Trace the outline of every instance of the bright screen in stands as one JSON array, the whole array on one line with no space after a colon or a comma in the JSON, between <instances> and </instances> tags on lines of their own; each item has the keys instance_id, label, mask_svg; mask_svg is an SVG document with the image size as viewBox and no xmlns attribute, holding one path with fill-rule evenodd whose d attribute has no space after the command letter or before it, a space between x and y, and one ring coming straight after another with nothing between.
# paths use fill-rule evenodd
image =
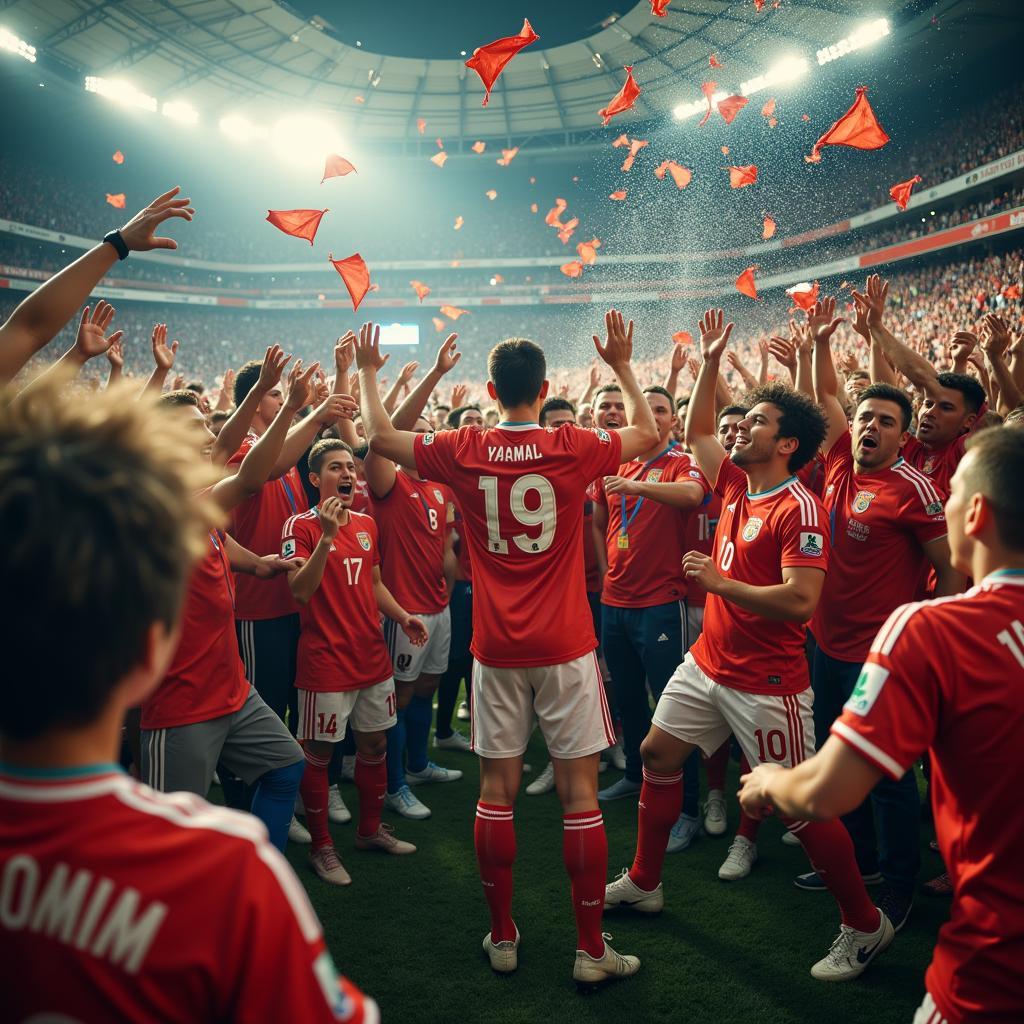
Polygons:
<instances>
[{"instance_id":1,"label":"bright screen in stands","mask_svg":"<svg viewBox=\"0 0 1024 1024\"><path fill-rule=\"evenodd\" d=\"M419 346L419 326L415 324L407 324L393 323L389 325L381 325L380 332L380 345L385 346Z\"/></svg>"}]
</instances>

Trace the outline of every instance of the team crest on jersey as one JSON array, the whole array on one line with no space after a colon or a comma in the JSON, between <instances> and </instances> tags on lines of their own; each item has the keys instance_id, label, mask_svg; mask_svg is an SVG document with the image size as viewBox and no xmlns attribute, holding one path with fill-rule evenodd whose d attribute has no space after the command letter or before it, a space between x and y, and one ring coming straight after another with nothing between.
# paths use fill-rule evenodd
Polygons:
<instances>
[{"instance_id":1,"label":"team crest on jersey","mask_svg":"<svg viewBox=\"0 0 1024 1024\"><path fill-rule=\"evenodd\" d=\"M929 475L933 473L936 463L936 456L933 455L928 457L925 461L922 467L922 472Z\"/></svg>"},{"instance_id":2,"label":"team crest on jersey","mask_svg":"<svg viewBox=\"0 0 1024 1024\"><path fill-rule=\"evenodd\" d=\"M756 539L763 525L763 520L758 517L751 517L747 522L742 532L742 537L744 541L751 542Z\"/></svg>"},{"instance_id":3,"label":"team crest on jersey","mask_svg":"<svg viewBox=\"0 0 1024 1024\"><path fill-rule=\"evenodd\" d=\"M925 513L930 516L939 516L943 511L943 507L941 501L934 501L925 506Z\"/></svg>"},{"instance_id":4,"label":"team crest on jersey","mask_svg":"<svg viewBox=\"0 0 1024 1024\"><path fill-rule=\"evenodd\" d=\"M864 716L870 711L877 699L889 674L889 670L878 664L870 662L864 665L849 699L844 708L860 716Z\"/></svg>"},{"instance_id":5,"label":"team crest on jersey","mask_svg":"<svg viewBox=\"0 0 1024 1024\"><path fill-rule=\"evenodd\" d=\"M802 555L813 557L820 557L823 553L823 538L821 534L812 532L801 532L800 537L800 551Z\"/></svg>"},{"instance_id":6,"label":"team crest on jersey","mask_svg":"<svg viewBox=\"0 0 1024 1024\"><path fill-rule=\"evenodd\" d=\"M856 513L861 514L867 511L871 503L877 496L874 492L862 490L857 492L852 503L852 510Z\"/></svg>"},{"instance_id":7,"label":"team crest on jersey","mask_svg":"<svg viewBox=\"0 0 1024 1024\"><path fill-rule=\"evenodd\" d=\"M601 428L594 428L594 431L600 440L605 443L610 443L610 437L609 433L605 430Z\"/></svg>"},{"instance_id":8,"label":"team crest on jersey","mask_svg":"<svg viewBox=\"0 0 1024 1024\"><path fill-rule=\"evenodd\" d=\"M434 440L434 432L423 434L423 440L422 442L423 446L428 446L432 444Z\"/></svg>"},{"instance_id":9,"label":"team crest on jersey","mask_svg":"<svg viewBox=\"0 0 1024 1024\"><path fill-rule=\"evenodd\" d=\"M294 556L296 552L296 545L293 538L288 538L283 542L282 549L282 558L290 558Z\"/></svg>"},{"instance_id":10,"label":"team crest on jersey","mask_svg":"<svg viewBox=\"0 0 1024 1024\"><path fill-rule=\"evenodd\" d=\"M432 491L436 501L441 504L445 503L444 502L444 497L441 491L437 488L433 488Z\"/></svg>"},{"instance_id":11,"label":"team crest on jersey","mask_svg":"<svg viewBox=\"0 0 1024 1024\"><path fill-rule=\"evenodd\" d=\"M366 551L371 551L371 538L368 532L360 531L356 533L356 537L362 549Z\"/></svg>"},{"instance_id":12,"label":"team crest on jersey","mask_svg":"<svg viewBox=\"0 0 1024 1024\"><path fill-rule=\"evenodd\" d=\"M657 468L649 471L646 478L646 482L656 482L660 481L662 474L662 468Z\"/></svg>"}]
</instances>

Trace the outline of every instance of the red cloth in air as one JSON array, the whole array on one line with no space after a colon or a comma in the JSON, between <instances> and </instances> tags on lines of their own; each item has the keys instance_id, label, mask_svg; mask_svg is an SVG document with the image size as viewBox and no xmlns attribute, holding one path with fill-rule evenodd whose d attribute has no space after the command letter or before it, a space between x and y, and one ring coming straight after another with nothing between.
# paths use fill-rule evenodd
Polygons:
<instances>
[{"instance_id":1,"label":"red cloth in air","mask_svg":"<svg viewBox=\"0 0 1024 1024\"><path fill-rule=\"evenodd\" d=\"M625 190L618 190L613 192L609 195L609 199L620 201L624 200L627 194Z\"/></svg>"},{"instance_id":2,"label":"red cloth in air","mask_svg":"<svg viewBox=\"0 0 1024 1024\"><path fill-rule=\"evenodd\" d=\"M889 191L890 196L901 210L906 210L913 187L922 180L921 176L916 175L909 180L893 185Z\"/></svg>"},{"instance_id":3,"label":"red cloth in air","mask_svg":"<svg viewBox=\"0 0 1024 1024\"><path fill-rule=\"evenodd\" d=\"M751 266L742 272L736 280L735 285L737 291L754 299L757 299L757 293L754 275L755 266Z\"/></svg>"},{"instance_id":4,"label":"red cloth in air","mask_svg":"<svg viewBox=\"0 0 1024 1024\"><path fill-rule=\"evenodd\" d=\"M715 54L711 54L709 57L709 66L712 68L722 68L723 66L717 58Z\"/></svg>"},{"instance_id":5,"label":"red cloth in air","mask_svg":"<svg viewBox=\"0 0 1024 1024\"><path fill-rule=\"evenodd\" d=\"M359 253L354 254L342 260L335 260L330 253L329 259L343 280L353 303L353 311L357 310L362 300L370 289L370 278L368 268Z\"/></svg>"},{"instance_id":6,"label":"red cloth in air","mask_svg":"<svg viewBox=\"0 0 1024 1024\"><path fill-rule=\"evenodd\" d=\"M767 215L764 215L763 229L762 236L765 241L773 237L776 232L777 226L775 220L771 217Z\"/></svg>"},{"instance_id":7,"label":"red cloth in air","mask_svg":"<svg viewBox=\"0 0 1024 1024\"><path fill-rule=\"evenodd\" d=\"M426 119L422 118L418 118L416 123L419 134L423 135L424 134L427 123Z\"/></svg>"},{"instance_id":8,"label":"red cloth in air","mask_svg":"<svg viewBox=\"0 0 1024 1024\"><path fill-rule=\"evenodd\" d=\"M275 211L269 209L266 220L283 232L294 237L306 239L312 245L322 218L328 210L301 209L297 210Z\"/></svg>"},{"instance_id":9,"label":"red cloth in air","mask_svg":"<svg viewBox=\"0 0 1024 1024\"><path fill-rule=\"evenodd\" d=\"M489 96L495 82L507 64L520 50L536 41L539 37L534 31L528 20L524 18L523 26L519 34L499 39L475 50L473 55L466 63L466 67L473 69L477 73L485 87L485 95L482 106L488 106Z\"/></svg>"},{"instance_id":10,"label":"red cloth in air","mask_svg":"<svg viewBox=\"0 0 1024 1024\"><path fill-rule=\"evenodd\" d=\"M431 162L440 168L443 168L448 157L447 153L441 150L430 158Z\"/></svg>"},{"instance_id":11,"label":"red cloth in air","mask_svg":"<svg viewBox=\"0 0 1024 1024\"><path fill-rule=\"evenodd\" d=\"M633 78L632 66L625 66L624 69L627 73L627 78L621 89L605 108L598 111L603 120L601 125L608 125L613 117L632 108L642 91Z\"/></svg>"},{"instance_id":12,"label":"red cloth in air","mask_svg":"<svg viewBox=\"0 0 1024 1024\"><path fill-rule=\"evenodd\" d=\"M120 165L125 162L125 157L123 153L119 150L113 154L112 158L113 162Z\"/></svg>"},{"instance_id":13,"label":"red cloth in air","mask_svg":"<svg viewBox=\"0 0 1024 1024\"><path fill-rule=\"evenodd\" d=\"M561 272L566 276L572 278L578 278L583 273L583 263L577 260L565 264L560 267Z\"/></svg>"},{"instance_id":14,"label":"red cloth in air","mask_svg":"<svg viewBox=\"0 0 1024 1024\"><path fill-rule=\"evenodd\" d=\"M740 188L755 183L757 179L758 169L756 165L748 165L746 166L731 166L728 168L730 175L730 184L732 188Z\"/></svg>"},{"instance_id":15,"label":"red cloth in air","mask_svg":"<svg viewBox=\"0 0 1024 1024\"><path fill-rule=\"evenodd\" d=\"M124 193L114 194L106 193L106 202L113 207L119 209L124 209L126 205L126 197Z\"/></svg>"},{"instance_id":16,"label":"red cloth in air","mask_svg":"<svg viewBox=\"0 0 1024 1024\"><path fill-rule=\"evenodd\" d=\"M514 147L510 149L502 149L502 157L497 159L495 162L501 166L508 166L519 151L519 147Z\"/></svg>"},{"instance_id":17,"label":"red cloth in air","mask_svg":"<svg viewBox=\"0 0 1024 1024\"><path fill-rule=\"evenodd\" d=\"M805 161L815 163L820 161L820 149L827 145L841 145L863 150L873 150L881 148L889 142L890 138L879 123L868 101L866 94L866 87L857 87L855 101L846 114L832 125L816 142L809 157L805 157ZM810 119L804 114L804 120Z\"/></svg>"},{"instance_id":18,"label":"red cloth in air","mask_svg":"<svg viewBox=\"0 0 1024 1024\"><path fill-rule=\"evenodd\" d=\"M765 118L770 118L774 115L776 107L776 99L773 97L766 101L762 108L761 113Z\"/></svg>"},{"instance_id":19,"label":"red cloth in air","mask_svg":"<svg viewBox=\"0 0 1024 1024\"><path fill-rule=\"evenodd\" d=\"M337 176L344 176L357 171L352 163L346 159L336 154L331 154L326 159L324 173L321 184L329 178Z\"/></svg>"},{"instance_id":20,"label":"red cloth in air","mask_svg":"<svg viewBox=\"0 0 1024 1024\"><path fill-rule=\"evenodd\" d=\"M444 305L440 307L440 312L451 319L456 320L463 315L468 314L468 311L460 308L449 305Z\"/></svg>"},{"instance_id":21,"label":"red cloth in air","mask_svg":"<svg viewBox=\"0 0 1024 1024\"><path fill-rule=\"evenodd\" d=\"M818 299L820 287L819 282L815 281L813 285L805 282L786 290L786 294L790 297L796 307L809 312L814 306Z\"/></svg>"},{"instance_id":22,"label":"red cloth in air","mask_svg":"<svg viewBox=\"0 0 1024 1024\"><path fill-rule=\"evenodd\" d=\"M666 10L672 0L651 0L651 11L653 15L663 18L666 17Z\"/></svg>"},{"instance_id":23,"label":"red cloth in air","mask_svg":"<svg viewBox=\"0 0 1024 1024\"><path fill-rule=\"evenodd\" d=\"M486 147L486 143L482 141L475 141L471 148L476 154L481 154L485 151Z\"/></svg>"},{"instance_id":24,"label":"red cloth in air","mask_svg":"<svg viewBox=\"0 0 1024 1024\"><path fill-rule=\"evenodd\" d=\"M430 294L431 289L421 281L414 280L409 283L416 293L421 304L426 296Z\"/></svg>"},{"instance_id":25,"label":"red cloth in air","mask_svg":"<svg viewBox=\"0 0 1024 1024\"><path fill-rule=\"evenodd\" d=\"M737 95L732 95L720 101L717 106L720 113L727 124L731 124L739 111L748 104L749 100L745 97Z\"/></svg>"},{"instance_id":26,"label":"red cloth in air","mask_svg":"<svg viewBox=\"0 0 1024 1024\"><path fill-rule=\"evenodd\" d=\"M677 331L672 336L672 340L675 344L688 345L693 343L693 337L691 333L687 331Z\"/></svg>"}]
</instances>

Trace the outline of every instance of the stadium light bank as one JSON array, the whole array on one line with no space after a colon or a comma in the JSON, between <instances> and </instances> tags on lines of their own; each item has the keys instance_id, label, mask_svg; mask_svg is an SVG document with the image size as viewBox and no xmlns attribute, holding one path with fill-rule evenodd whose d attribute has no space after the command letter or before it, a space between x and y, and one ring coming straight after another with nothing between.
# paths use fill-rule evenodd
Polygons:
<instances>
[{"instance_id":1,"label":"stadium light bank","mask_svg":"<svg viewBox=\"0 0 1024 1024\"><path fill-rule=\"evenodd\" d=\"M0 49L4 50L21 57L31 63L36 63L36 48L24 40L15 35L4 27L0 27Z\"/></svg>"}]
</instances>

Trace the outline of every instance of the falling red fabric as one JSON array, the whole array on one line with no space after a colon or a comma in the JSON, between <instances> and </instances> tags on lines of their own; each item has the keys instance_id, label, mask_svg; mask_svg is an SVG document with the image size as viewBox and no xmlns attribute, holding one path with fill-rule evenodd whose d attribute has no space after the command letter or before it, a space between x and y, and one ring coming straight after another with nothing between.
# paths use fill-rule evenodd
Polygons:
<instances>
[{"instance_id":1,"label":"falling red fabric","mask_svg":"<svg viewBox=\"0 0 1024 1024\"><path fill-rule=\"evenodd\" d=\"M445 329L446 323L442 318L436 317L432 317L432 321L435 329L435 331L439 332Z\"/></svg>"},{"instance_id":2,"label":"falling red fabric","mask_svg":"<svg viewBox=\"0 0 1024 1024\"><path fill-rule=\"evenodd\" d=\"M428 122L424 118L420 117L417 120L416 124L419 134L423 135Z\"/></svg>"},{"instance_id":3,"label":"falling red fabric","mask_svg":"<svg viewBox=\"0 0 1024 1024\"><path fill-rule=\"evenodd\" d=\"M765 102L761 110L761 115L768 119L774 115L776 107L776 100L773 96Z\"/></svg>"},{"instance_id":4,"label":"falling red fabric","mask_svg":"<svg viewBox=\"0 0 1024 1024\"><path fill-rule=\"evenodd\" d=\"M430 158L431 162L440 168L443 168L448 158L447 152L442 151L435 154Z\"/></svg>"},{"instance_id":5,"label":"falling red fabric","mask_svg":"<svg viewBox=\"0 0 1024 1024\"><path fill-rule=\"evenodd\" d=\"M596 261L597 252L596 251L600 244L599 240L595 238L588 242L581 242L577 244L577 253L582 263L586 265L593 265Z\"/></svg>"},{"instance_id":6,"label":"falling red fabric","mask_svg":"<svg viewBox=\"0 0 1024 1024\"><path fill-rule=\"evenodd\" d=\"M559 239L564 245L568 243L579 223L579 219L575 217L559 227L558 234Z\"/></svg>"},{"instance_id":7,"label":"falling red fabric","mask_svg":"<svg viewBox=\"0 0 1024 1024\"><path fill-rule=\"evenodd\" d=\"M573 278L579 278L583 272L583 263L577 260L564 264L560 268L561 272L568 277Z\"/></svg>"},{"instance_id":8,"label":"falling red fabric","mask_svg":"<svg viewBox=\"0 0 1024 1024\"><path fill-rule=\"evenodd\" d=\"M462 227L464 222L464 218L460 215L458 215L455 220L454 225L454 230L458 230Z\"/></svg>"},{"instance_id":9,"label":"falling red fabric","mask_svg":"<svg viewBox=\"0 0 1024 1024\"><path fill-rule=\"evenodd\" d=\"M492 189L488 189L485 193L488 199L492 201L496 199L498 194L496 190Z\"/></svg>"},{"instance_id":10,"label":"falling red fabric","mask_svg":"<svg viewBox=\"0 0 1024 1024\"><path fill-rule=\"evenodd\" d=\"M772 238L776 232L777 226L775 220L771 217L767 215L764 215L762 238L765 240Z\"/></svg>"},{"instance_id":11,"label":"falling red fabric","mask_svg":"<svg viewBox=\"0 0 1024 1024\"><path fill-rule=\"evenodd\" d=\"M449 305L444 305L440 307L440 312L445 316L452 320L457 320L463 315L467 315L469 311Z\"/></svg>"},{"instance_id":12,"label":"falling red fabric","mask_svg":"<svg viewBox=\"0 0 1024 1024\"><path fill-rule=\"evenodd\" d=\"M807 122L811 121L810 120L810 116L805 113L801 115L801 117L802 121Z\"/></svg>"},{"instance_id":13,"label":"falling red fabric","mask_svg":"<svg viewBox=\"0 0 1024 1024\"><path fill-rule=\"evenodd\" d=\"M106 193L106 202L113 207L119 209L124 209L126 205L126 197L125 193L113 194Z\"/></svg>"},{"instance_id":14,"label":"falling red fabric","mask_svg":"<svg viewBox=\"0 0 1024 1024\"><path fill-rule=\"evenodd\" d=\"M119 150L113 154L112 158L113 162L120 165L125 162L125 157L123 153Z\"/></svg>"},{"instance_id":15,"label":"falling red fabric","mask_svg":"<svg viewBox=\"0 0 1024 1024\"><path fill-rule=\"evenodd\" d=\"M535 214L538 212L539 208L537 203L533 202L530 207L530 211Z\"/></svg>"},{"instance_id":16,"label":"falling red fabric","mask_svg":"<svg viewBox=\"0 0 1024 1024\"><path fill-rule=\"evenodd\" d=\"M567 209L567 201L563 198L556 198L555 205L547 214L545 218L545 222L548 226L560 228L563 226L561 222L561 214Z\"/></svg>"},{"instance_id":17,"label":"falling red fabric","mask_svg":"<svg viewBox=\"0 0 1024 1024\"><path fill-rule=\"evenodd\" d=\"M482 141L476 141L471 147L473 151L478 154L482 154L486 148L486 143Z\"/></svg>"},{"instance_id":18,"label":"falling red fabric","mask_svg":"<svg viewBox=\"0 0 1024 1024\"><path fill-rule=\"evenodd\" d=\"M841 145L863 150L873 150L881 148L889 142L890 138L879 123L866 96L867 88L862 86L856 89L856 98L850 109L823 134L814 145L811 155L804 158L808 162L815 163L820 162L820 149L827 145Z\"/></svg>"},{"instance_id":19,"label":"falling red fabric","mask_svg":"<svg viewBox=\"0 0 1024 1024\"><path fill-rule=\"evenodd\" d=\"M431 289L421 281L415 280L410 281L410 285L414 290L421 304L423 299L431 293Z\"/></svg>"},{"instance_id":20,"label":"falling red fabric","mask_svg":"<svg viewBox=\"0 0 1024 1024\"><path fill-rule=\"evenodd\" d=\"M322 218L328 210L301 209L284 211L268 211L267 221L286 234L308 240L312 245Z\"/></svg>"},{"instance_id":21,"label":"falling red fabric","mask_svg":"<svg viewBox=\"0 0 1024 1024\"><path fill-rule=\"evenodd\" d=\"M737 95L732 95L720 101L717 106L722 117L727 124L731 124L739 111L748 104L749 100L745 97Z\"/></svg>"},{"instance_id":22,"label":"falling red fabric","mask_svg":"<svg viewBox=\"0 0 1024 1024\"><path fill-rule=\"evenodd\" d=\"M466 67L473 69L479 76L485 88L485 95L482 106L488 106L490 93L495 82L505 67L520 50L536 41L539 37L534 31L528 19L524 19L522 28L518 35L501 38L475 50L473 56L466 62Z\"/></svg>"},{"instance_id":23,"label":"falling red fabric","mask_svg":"<svg viewBox=\"0 0 1024 1024\"><path fill-rule=\"evenodd\" d=\"M350 173L357 173L356 169L350 161L336 154L331 154L326 159L324 173L321 184L329 178L337 176L344 176Z\"/></svg>"},{"instance_id":24,"label":"falling red fabric","mask_svg":"<svg viewBox=\"0 0 1024 1024\"><path fill-rule=\"evenodd\" d=\"M819 297L820 285L816 280L813 285L807 282L800 283L786 290L786 294L790 297L795 307L807 311L812 310Z\"/></svg>"},{"instance_id":25,"label":"falling red fabric","mask_svg":"<svg viewBox=\"0 0 1024 1024\"><path fill-rule=\"evenodd\" d=\"M627 194L625 190L616 190L609 195L609 199L619 201L625 200Z\"/></svg>"},{"instance_id":26,"label":"falling red fabric","mask_svg":"<svg viewBox=\"0 0 1024 1024\"><path fill-rule=\"evenodd\" d=\"M730 186L735 189L747 186L755 183L757 179L758 169L756 165L749 165L745 166L732 166L728 168L730 176Z\"/></svg>"},{"instance_id":27,"label":"falling red fabric","mask_svg":"<svg viewBox=\"0 0 1024 1024\"><path fill-rule=\"evenodd\" d=\"M922 180L921 176L916 175L909 180L893 185L889 190L889 195L901 210L906 210L913 187Z\"/></svg>"},{"instance_id":28,"label":"falling red fabric","mask_svg":"<svg viewBox=\"0 0 1024 1024\"><path fill-rule=\"evenodd\" d=\"M329 254L329 259L341 277L351 298L354 311L358 310L359 305L370 289L370 277L368 268L358 252L344 259L334 260L333 254Z\"/></svg>"},{"instance_id":29,"label":"falling red fabric","mask_svg":"<svg viewBox=\"0 0 1024 1024\"><path fill-rule=\"evenodd\" d=\"M706 81L702 83L701 90L707 102L707 111L698 124L698 127L703 126L710 118L713 112L712 103L712 97L718 87L716 82L710 81Z\"/></svg>"},{"instance_id":30,"label":"falling red fabric","mask_svg":"<svg viewBox=\"0 0 1024 1024\"><path fill-rule=\"evenodd\" d=\"M648 145L648 141L644 140L634 139L630 144L630 151L623 163L620 169L624 172L630 171L634 163L636 156L640 150Z\"/></svg>"},{"instance_id":31,"label":"falling red fabric","mask_svg":"<svg viewBox=\"0 0 1024 1024\"><path fill-rule=\"evenodd\" d=\"M435 139L436 146L440 150L444 150L444 145L443 140L439 137Z\"/></svg>"},{"instance_id":32,"label":"falling red fabric","mask_svg":"<svg viewBox=\"0 0 1024 1024\"><path fill-rule=\"evenodd\" d=\"M767 0L753 0L756 12L760 13L762 10Z\"/></svg>"},{"instance_id":33,"label":"falling red fabric","mask_svg":"<svg viewBox=\"0 0 1024 1024\"><path fill-rule=\"evenodd\" d=\"M598 111L603 120L601 125L608 125L613 117L632 108L642 91L635 81L632 72L632 66L625 66L624 69L627 73L627 78L621 89L605 108Z\"/></svg>"},{"instance_id":34,"label":"falling red fabric","mask_svg":"<svg viewBox=\"0 0 1024 1024\"><path fill-rule=\"evenodd\" d=\"M671 161L665 159L659 166L654 169L653 173L659 180L663 180L666 174Z\"/></svg>"},{"instance_id":35,"label":"falling red fabric","mask_svg":"<svg viewBox=\"0 0 1024 1024\"><path fill-rule=\"evenodd\" d=\"M775 117L770 117L768 120L769 127L773 129L777 126L778 122Z\"/></svg>"},{"instance_id":36,"label":"falling red fabric","mask_svg":"<svg viewBox=\"0 0 1024 1024\"><path fill-rule=\"evenodd\" d=\"M709 66L712 68L722 68L723 66L718 59L714 53L709 56Z\"/></svg>"},{"instance_id":37,"label":"falling red fabric","mask_svg":"<svg viewBox=\"0 0 1024 1024\"><path fill-rule=\"evenodd\" d=\"M687 187L692 178L692 172L688 169L670 160L667 169L678 189L682 190Z\"/></svg>"},{"instance_id":38,"label":"falling red fabric","mask_svg":"<svg viewBox=\"0 0 1024 1024\"><path fill-rule=\"evenodd\" d=\"M753 299L757 299L757 294L756 285L754 277L755 266L751 266L742 272L736 280L735 285L737 291Z\"/></svg>"},{"instance_id":39,"label":"falling red fabric","mask_svg":"<svg viewBox=\"0 0 1024 1024\"><path fill-rule=\"evenodd\" d=\"M502 156L495 161L501 166L508 166L515 157L519 150L519 147L514 147L510 149L502 149Z\"/></svg>"},{"instance_id":40,"label":"falling red fabric","mask_svg":"<svg viewBox=\"0 0 1024 1024\"><path fill-rule=\"evenodd\" d=\"M627 135L623 133L613 141L612 146L614 148L624 147L629 145L629 139Z\"/></svg>"},{"instance_id":41,"label":"falling red fabric","mask_svg":"<svg viewBox=\"0 0 1024 1024\"><path fill-rule=\"evenodd\" d=\"M666 10L672 0L651 0L651 11L655 16L664 18L666 15Z\"/></svg>"},{"instance_id":42,"label":"falling red fabric","mask_svg":"<svg viewBox=\"0 0 1024 1024\"><path fill-rule=\"evenodd\" d=\"M677 331L672 336L672 340L675 344L688 345L693 343L693 337L691 333L687 331Z\"/></svg>"}]
</instances>

